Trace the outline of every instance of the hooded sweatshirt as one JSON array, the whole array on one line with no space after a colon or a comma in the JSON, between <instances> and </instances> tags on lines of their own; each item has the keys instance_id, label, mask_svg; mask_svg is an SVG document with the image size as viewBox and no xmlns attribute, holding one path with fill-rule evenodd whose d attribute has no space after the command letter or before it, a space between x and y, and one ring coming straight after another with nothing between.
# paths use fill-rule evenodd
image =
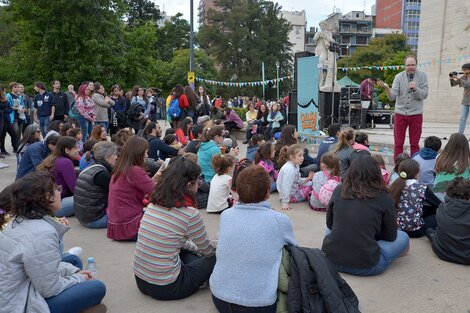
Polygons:
<instances>
[{"instance_id":1,"label":"hooded sweatshirt","mask_svg":"<svg viewBox=\"0 0 470 313\"><path fill-rule=\"evenodd\" d=\"M455 263L470 265L470 201L468 200L451 198L446 196L445 201L441 204L436 213L437 225L436 234L432 241L432 250L443 260Z\"/></svg>"},{"instance_id":2,"label":"hooded sweatshirt","mask_svg":"<svg viewBox=\"0 0 470 313\"><path fill-rule=\"evenodd\" d=\"M257 151L259 147L260 146L257 145L253 146L248 146L247 149L246 158L254 162L255 160L255 156Z\"/></svg>"},{"instance_id":3,"label":"hooded sweatshirt","mask_svg":"<svg viewBox=\"0 0 470 313\"><path fill-rule=\"evenodd\" d=\"M435 172L434 170L437 156L437 152L430 148L425 148L421 149L418 153L413 156L413 159L419 163L420 169L419 178L419 182L423 184L428 186L433 184L435 177Z\"/></svg>"},{"instance_id":4,"label":"hooded sweatshirt","mask_svg":"<svg viewBox=\"0 0 470 313\"><path fill-rule=\"evenodd\" d=\"M215 172L211 164L211 160L214 155L221 154L221 150L213 140L206 142L201 142L199 150L197 154L198 158L198 163L201 167L202 173L204 176L205 180L209 183L215 175Z\"/></svg>"}]
</instances>

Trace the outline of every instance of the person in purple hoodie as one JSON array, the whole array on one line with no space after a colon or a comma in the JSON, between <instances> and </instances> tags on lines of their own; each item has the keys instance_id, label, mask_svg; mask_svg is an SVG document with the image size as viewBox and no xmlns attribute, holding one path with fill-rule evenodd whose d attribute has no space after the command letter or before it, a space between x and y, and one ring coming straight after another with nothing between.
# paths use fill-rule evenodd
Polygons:
<instances>
[{"instance_id":1,"label":"person in purple hoodie","mask_svg":"<svg viewBox=\"0 0 470 313\"><path fill-rule=\"evenodd\" d=\"M79 151L76 139L68 136L66 137L62 137L58 140L57 145L51 154L38 165L37 170L50 171L54 176L57 184L61 192L61 209L53 213L57 217L71 216L74 214L73 203L73 195L77 179L76 174L72 160L79 158Z\"/></svg>"},{"instance_id":2,"label":"person in purple hoodie","mask_svg":"<svg viewBox=\"0 0 470 313\"><path fill-rule=\"evenodd\" d=\"M224 110L224 114L225 118L224 122L225 130L229 131L229 132L233 130L234 129L242 129L244 125L243 126L243 122L241 119L235 111L228 107L227 106Z\"/></svg>"}]
</instances>

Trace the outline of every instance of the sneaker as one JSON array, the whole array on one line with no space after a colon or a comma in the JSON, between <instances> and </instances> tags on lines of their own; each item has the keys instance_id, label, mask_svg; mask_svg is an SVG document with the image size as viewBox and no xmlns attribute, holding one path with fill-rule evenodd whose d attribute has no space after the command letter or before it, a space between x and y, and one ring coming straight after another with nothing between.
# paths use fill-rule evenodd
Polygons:
<instances>
[{"instance_id":1,"label":"sneaker","mask_svg":"<svg viewBox=\"0 0 470 313\"><path fill-rule=\"evenodd\" d=\"M77 246L78 247L73 247L66 252L66 253L71 254L76 256L80 256L83 252L83 249L81 247Z\"/></svg>"},{"instance_id":2,"label":"sneaker","mask_svg":"<svg viewBox=\"0 0 470 313\"><path fill-rule=\"evenodd\" d=\"M9 165L4 163L0 162L0 169L6 168L10 166Z\"/></svg>"}]
</instances>

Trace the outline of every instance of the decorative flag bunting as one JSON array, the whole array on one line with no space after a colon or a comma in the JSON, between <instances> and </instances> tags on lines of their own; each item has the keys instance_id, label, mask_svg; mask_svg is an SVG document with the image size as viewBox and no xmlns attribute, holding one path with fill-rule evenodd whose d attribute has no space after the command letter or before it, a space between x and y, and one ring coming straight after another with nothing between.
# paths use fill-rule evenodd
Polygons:
<instances>
[{"instance_id":1,"label":"decorative flag bunting","mask_svg":"<svg viewBox=\"0 0 470 313\"><path fill-rule=\"evenodd\" d=\"M464 60L470 60L470 54L451 58L440 59L438 60L433 59L432 61L420 62L418 65L419 68L427 67L435 65L446 64L450 64L458 62L462 62ZM367 69L371 70L373 69L382 71L391 69L392 70L398 70L406 68L404 65L390 65L386 66L370 65L365 66L353 67L344 67L338 68L344 72L348 70L352 71L356 71L362 69Z\"/></svg>"},{"instance_id":2,"label":"decorative flag bunting","mask_svg":"<svg viewBox=\"0 0 470 313\"><path fill-rule=\"evenodd\" d=\"M277 79L272 79L263 81L245 82L227 82L211 80L195 77L196 81L201 82L207 83L213 85L223 86L238 87L245 87L250 86L248 87L260 86L270 84L277 84L279 80L279 82L283 82L285 80L291 79L291 76L287 76Z\"/></svg>"}]
</instances>

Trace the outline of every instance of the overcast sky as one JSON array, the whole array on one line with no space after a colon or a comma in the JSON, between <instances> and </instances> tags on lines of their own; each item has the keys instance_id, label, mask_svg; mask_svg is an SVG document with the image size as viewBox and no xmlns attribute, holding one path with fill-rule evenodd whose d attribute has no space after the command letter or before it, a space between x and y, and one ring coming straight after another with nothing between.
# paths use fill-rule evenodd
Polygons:
<instances>
[{"instance_id":1,"label":"overcast sky","mask_svg":"<svg viewBox=\"0 0 470 313\"><path fill-rule=\"evenodd\" d=\"M375 0L277 0L277 2L282 6L284 10L295 11L305 10L306 14L308 27L318 27L319 22L332 12L335 7L341 11L344 14L354 10L359 11L365 10L366 14L370 14L372 5L375 4ZM179 12L182 12L184 18L189 20L190 4L190 0L151 0L160 6L160 11L164 8L168 15L174 15ZM194 13L195 23L197 23L197 8L199 4L199 0L194 0Z\"/></svg>"}]
</instances>

